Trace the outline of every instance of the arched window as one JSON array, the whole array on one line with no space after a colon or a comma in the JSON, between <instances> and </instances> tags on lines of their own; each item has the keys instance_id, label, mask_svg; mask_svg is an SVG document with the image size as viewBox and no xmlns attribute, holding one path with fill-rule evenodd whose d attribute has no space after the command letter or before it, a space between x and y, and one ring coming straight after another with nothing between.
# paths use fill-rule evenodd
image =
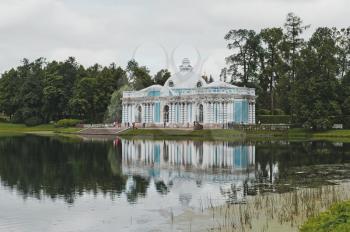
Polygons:
<instances>
[{"instance_id":1,"label":"arched window","mask_svg":"<svg viewBox=\"0 0 350 232\"><path fill-rule=\"evenodd\" d=\"M173 81L169 81L168 86L170 87L174 87L174 82Z\"/></svg>"},{"instance_id":2,"label":"arched window","mask_svg":"<svg viewBox=\"0 0 350 232\"><path fill-rule=\"evenodd\" d=\"M141 123L142 117L142 109L140 105L137 107L137 110L136 115L135 122L140 123Z\"/></svg>"},{"instance_id":3,"label":"arched window","mask_svg":"<svg viewBox=\"0 0 350 232\"><path fill-rule=\"evenodd\" d=\"M203 117L204 119L203 112L203 106L201 103L199 106L199 114L198 121L201 123L203 123Z\"/></svg>"},{"instance_id":4,"label":"arched window","mask_svg":"<svg viewBox=\"0 0 350 232\"><path fill-rule=\"evenodd\" d=\"M165 106L164 107L163 118L164 122L169 122L169 106L167 105Z\"/></svg>"},{"instance_id":5,"label":"arched window","mask_svg":"<svg viewBox=\"0 0 350 232\"><path fill-rule=\"evenodd\" d=\"M203 82L199 81L197 83L197 88L198 88L202 87L202 83Z\"/></svg>"}]
</instances>

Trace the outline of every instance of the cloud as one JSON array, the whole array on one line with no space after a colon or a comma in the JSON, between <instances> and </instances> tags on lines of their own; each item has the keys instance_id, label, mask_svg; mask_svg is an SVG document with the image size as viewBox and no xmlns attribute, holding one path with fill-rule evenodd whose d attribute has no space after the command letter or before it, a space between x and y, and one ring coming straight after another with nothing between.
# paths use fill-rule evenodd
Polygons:
<instances>
[{"instance_id":1,"label":"cloud","mask_svg":"<svg viewBox=\"0 0 350 232\"><path fill-rule=\"evenodd\" d=\"M97 1L75 0L2 0L0 4L0 72L17 65L24 56L33 59L40 57L45 57L49 59L64 59L69 56L75 56L83 65L91 65L98 62L105 66L113 62L125 66L127 61L132 58L137 47L142 47L137 50L136 58L143 65L150 67L153 73L166 65L164 51L160 49L160 45L164 47L169 57L174 48L179 47L176 53L175 62L179 63L184 56L196 60L196 48L200 51L202 58L207 60L202 70L217 77L224 64L224 58L229 52L226 48L226 44L223 38L227 30L235 28L249 28L257 30L271 26L283 26L284 21L287 13L292 11L301 16L306 24L312 24L314 29L318 26L334 26L343 27L348 26L349 4L347 0L224 0L217 1L207 0L176 1L164 0L103 0Z\"/></svg>"}]
</instances>

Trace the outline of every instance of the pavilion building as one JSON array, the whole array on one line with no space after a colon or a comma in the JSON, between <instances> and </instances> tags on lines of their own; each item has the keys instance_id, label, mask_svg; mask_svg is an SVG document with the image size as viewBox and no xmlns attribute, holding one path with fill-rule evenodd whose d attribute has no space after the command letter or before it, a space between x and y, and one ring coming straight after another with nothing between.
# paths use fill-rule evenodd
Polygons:
<instances>
[{"instance_id":1,"label":"pavilion building","mask_svg":"<svg viewBox=\"0 0 350 232\"><path fill-rule=\"evenodd\" d=\"M136 123L137 126L154 127L192 127L193 123L197 122L201 124L206 128L211 128L220 127L225 124L229 123L244 124L255 124L255 89L235 86L221 81L215 81L211 83L207 83L203 78L194 71L189 60L185 58L179 68L179 71L169 78L163 86L159 85L154 85L138 91L124 91L122 101L122 122L128 124Z\"/></svg>"}]
</instances>

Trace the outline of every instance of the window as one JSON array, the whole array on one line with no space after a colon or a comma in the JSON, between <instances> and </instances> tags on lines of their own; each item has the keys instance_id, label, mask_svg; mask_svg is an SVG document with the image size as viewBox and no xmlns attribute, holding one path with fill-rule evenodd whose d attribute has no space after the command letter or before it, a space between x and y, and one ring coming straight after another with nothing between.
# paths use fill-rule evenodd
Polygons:
<instances>
[{"instance_id":1,"label":"window","mask_svg":"<svg viewBox=\"0 0 350 232\"><path fill-rule=\"evenodd\" d=\"M197 88L203 87L202 86L202 84L199 80L197 83Z\"/></svg>"},{"instance_id":2,"label":"window","mask_svg":"<svg viewBox=\"0 0 350 232\"><path fill-rule=\"evenodd\" d=\"M168 85L170 86L168 87L174 87L174 85L173 81L169 81Z\"/></svg>"},{"instance_id":3,"label":"window","mask_svg":"<svg viewBox=\"0 0 350 232\"><path fill-rule=\"evenodd\" d=\"M164 111L163 116L163 121L165 122L169 122L169 107L167 104L164 108L163 113Z\"/></svg>"}]
</instances>

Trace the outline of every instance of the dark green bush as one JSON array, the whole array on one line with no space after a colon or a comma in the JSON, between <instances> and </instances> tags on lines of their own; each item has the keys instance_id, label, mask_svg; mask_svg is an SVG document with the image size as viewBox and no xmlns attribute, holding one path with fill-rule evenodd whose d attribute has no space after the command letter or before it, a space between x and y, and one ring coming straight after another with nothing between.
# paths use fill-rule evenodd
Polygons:
<instances>
[{"instance_id":1,"label":"dark green bush","mask_svg":"<svg viewBox=\"0 0 350 232\"><path fill-rule=\"evenodd\" d=\"M259 122L263 124L290 124L291 122L291 117L288 115L257 115L256 118L256 123L260 123Z\"/></svg>"},{"instance_id":2,"label":"dark green bush","mask_svg":"<svg viewBox=\"0 0 350 232\"><path fill-rule=\"evenodd\" d=\"M256 113L258 114L256 115L270 115L271 113L271 111L266 109L258 109Z\"/></svg>"},{"instance_id":3,"label":"dark green bush","mask_svg":"<svg viewBox=\"0 0 350 232\"><path fill-rule=\"evenodd\" d=\"M24 122L26 126L36 126L42 124L42 119L38 117L37 117L33 116L35 117L31 117L27 119L26 118Z\"/></svg>"},{"instance_id":4,"label":"dark green bush","mask_svg":"<svg viewBox=\"0 0 350 232\"><path fill-rule=\"evenodd\" d=\"M281 109L274 109L273 111L273 115L285 115L285 112Z\"/></svg>"},{"instance_id":5,"label":"dark green bush","mask_svg":"<svg viewBox=\"0 0 350 232\"><path fill-rule=\"evenodd\" d=\"M1 117L0 115L0 122L4 123L9 121L8 120L8 119L4 117Z\"/></svg>"},{"instance_id":6,"label":"dark green bush","mask_svg":"<svg viewBox=\"0 0 350 232\"><path fill-rule=\"evenodd\" d=\"M77 119L63 119L58 121L57 121L55 125L55 127L74 127L81 123L82 123L82 121Z\"/></svg>"}]
</instances>

